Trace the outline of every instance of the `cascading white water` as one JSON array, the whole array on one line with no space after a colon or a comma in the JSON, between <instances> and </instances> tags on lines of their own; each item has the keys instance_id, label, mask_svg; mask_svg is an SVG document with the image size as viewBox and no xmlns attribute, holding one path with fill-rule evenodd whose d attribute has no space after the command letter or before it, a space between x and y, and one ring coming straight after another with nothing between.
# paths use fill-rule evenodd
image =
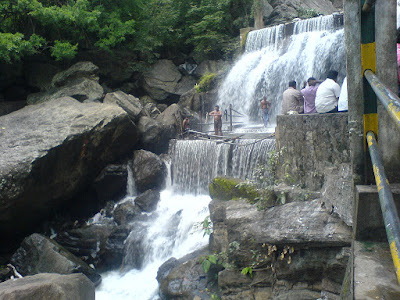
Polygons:
<instances>
[{"instance_id":1,"label":"cascading white water","mask_svg":"<svg viewBox=\"0 0 400 300\"><path fill-rule=\"evenodd\" d=\"M240 140L233 144L216 143L215 141L194 140L188 141L176 141L171 154L172 160L173 185L176 193L192 193L196 194L208 193L208 186L212 179L218 176L227 176L245 179L252 179L258 165L264 165L268 164L269 153L275 149L275 140L271 139L261 140L247 139L245 140Z\"/></svg>"},{"instance_id":2,"label":"cascading white water","mask_svg":"<svg viewBox=\"0 0 400 300\"><path fill-rule=\"evenodd\" d=\"M144 255L142 268L122 271L114 271L102 274L103 281L96 291L96 299L105 300L131 299L138 300L158 299L158 284L156 280L157 271L161 264L171 257L179 258L208 244L208 236L203 236L200 224L208 214L208 204L211 200L208 194L208 185L215 176L226 175L244 178L250 177L258 164L266 164L268 159L268 153L275 148L275 140L265 140L257 142L253 140L238 141L236 145L220 144L210 141L198 140L196 141L174 141L170 147L171 162L168 162L171 175L167 181L167 189L161 192L161 198L156 210L147 216L146 220L139 220L132 224L133 229L130 236L125 240L125 250L137 247L137 238L129 238L141 231L140 252ZM124 260L127 264L134 259L135 253L127 251ZM134 201L135 197L128 196L122 201Z\"/></svg>"},{"instance_id":3,"label":"cascading white water","mask_svg":"<svg viewBox=\"0 0 400 300\"><path fill-rule=\"evenodd\" d=\"M96 300L123 300L127 299L138 300L158 299L158 283L156 279L158 268L163 263L171 257L179 258L208 244L208 237L203 237L203 231L196 225L201 221L209 214L208 210L209 196L205 195L198 196L188 195L176 195L170 190L165 190L161 192L161 199L155 212L150 215L148 220L143 222L147 232L142 243L142 251L146 254L142 269L133 269L123 273L119 271L114 271L102 274L103 282L97 290L96 295Z\"/></svg>"},{"instance_id":4,"label":"cascading white water","mask_svg":"<svg viewBox=\"0 0 400 300\"><path fill-rule=\"evenodd\" d=\"M312 76L318 79L325 79L325 75L328 70L333 69L339 72L339 84L345 76L345 57L344 34L343 29L334 30L338 27L335 21L337 17L332 15L296 22L288 33L288 26L280 25L273 27L250 32L246 42L246 52L236 63L226 77L218 93L219 105L223 108L228 107L230 103L234 109L239 110L249 116L249 120L261 122L259 115L259 100L265 95L272 104L270 115L271 124L275 122L275 116L280 113L282 93L287 87L289 81L296 80L299 89L303 82Z\"/></svg>"}]
</instances>

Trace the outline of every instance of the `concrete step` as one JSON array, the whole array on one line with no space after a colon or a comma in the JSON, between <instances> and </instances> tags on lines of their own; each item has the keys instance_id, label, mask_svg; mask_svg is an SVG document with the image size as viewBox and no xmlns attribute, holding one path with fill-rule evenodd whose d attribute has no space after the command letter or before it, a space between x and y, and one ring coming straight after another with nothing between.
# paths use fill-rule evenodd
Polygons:
<instances>
[{"instance_id":1,"label":"concrete step","mask_svg":"<svg viewBox=\"0 0 400 300\"><path fill-rule=\"evenodd\" d=\"M353 245L354 257L354 299L359 300L379 299L392 300L396 300L400 299L400 286L397 280L392 259L391 256L389 246L387 242L383 243L365 242L354 241Z\"/></svg>"},{"instance_id":2,"label":"concrete step","mask_svg":"<svg viewBox=\"0 0 400 300\"><path fill-rule=\"evenodd\" d=\"M376 185L356 185L356 196L354 222L354 230L355 240L362 241L383 242L387 242L385 227L383 220L382 212L380 206L379 197ZM390 184L391 189L398 213L400 214L400 184L396 183L397 184Z\"/></svg>"}]
</instances>

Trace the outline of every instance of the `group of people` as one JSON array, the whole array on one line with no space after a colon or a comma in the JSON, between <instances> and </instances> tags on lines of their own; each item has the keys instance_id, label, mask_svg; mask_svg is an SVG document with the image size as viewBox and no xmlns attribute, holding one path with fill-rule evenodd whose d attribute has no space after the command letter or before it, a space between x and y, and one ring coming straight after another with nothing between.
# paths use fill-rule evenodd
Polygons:
<instances>
[{"instance_id":1,"label":"group of people","mask_svg":"<svg viewBox=\"0 0 400 300\"><path fill-rule=\"evenodd\" d=\"M343 112L348 111L347 90L347 78L345 78L341 89L337 81L338 75L337 71L332 70L327 73L326 80L322 81L318 80L311 76L301 91L297 90L297 85L296 81L289 81L289 87L283 92L282 105L282 114L286 115L297 114L330 113ZM214 129L215 135L222 136L222 112L217 104L214 110L208 113L208 115L214 117ZM265 95L260 101L260 106L264 126L267 127L269 120L269 113L271 106L271 102L268 101ZM183 122L183 130L186 131L189 127L189 119L186 117Z\"/></svg>"},{"instance_id":2,"label":"group of people","mask_svg":"<svg viewBox=\"0 0 400 300\"><path fill-rule=\"evenodd\" d=\"M290 81L288 89L284 91L282 102L282 114L286 115L294 114L331 113L348 111L347 96L347 79L344 80L342 90L337 82L338 75L337 71L332 70L327 73L327 78L323 81L317 80L311 76L307 81L307 85L300 91L296 89L296 81Z\"/></svg>"}]
</instances>

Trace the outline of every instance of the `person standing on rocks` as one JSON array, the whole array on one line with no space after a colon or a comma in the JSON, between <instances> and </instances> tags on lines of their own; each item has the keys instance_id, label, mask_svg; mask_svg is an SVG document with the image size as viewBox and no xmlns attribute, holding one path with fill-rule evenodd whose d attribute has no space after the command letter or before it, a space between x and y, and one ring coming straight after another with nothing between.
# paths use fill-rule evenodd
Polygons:
<instances>
[{"instance_id":1,"label":"person standing on rocks","mask_svg":"<svg viewBox=\"0 0 400 300\"><path fill-rule=\"evenodd\" d=\"M318 87L318 83L319 85L322 81L317 80L313 77L310 77L307 81L308 85L304 87L301 91L304 97L304 114L308 114L317 113L317 111L315 107L315 102L316 94Z\"/></svg>"},{"instance_id":2,"label":"person standing on rocks","mask_svg":"<svg viewBox=\"0 0 400 300\"><path fill-rule=\"evenodd\" d=\"M304 99L303 95L300 91L296 89L296 81L291 81L290 80L288 89L283 92L282 109L282 114L286 115L295 114L302 114L304 110Z\"/></svg>"},{"instance_id":3,"label":"person standing on rocks","mask_svg":"<svg viewBox=\"0 0 400 300\"><path fill-rule=\"evenodd\" d=\"M271 104L266 98L266 96L265 95L261 101L260 99L260 107L262 111L262 115L264 126L265 127L269 126L268 125L269 117L269 111Z\"/></svg>"},{"instance_id":4,"label":"person standing on rocks","mask_svg":"<svg viewBox=\"0 0 400 300\"><path fill-rule=\"evenodd\" d=\"M215 105L215 110L210 112L209 115L214 117L214 127L215 135L219 135L222 136L222 111L219 110L219 106L217 105Z\"/></svg>"}]
</instances>

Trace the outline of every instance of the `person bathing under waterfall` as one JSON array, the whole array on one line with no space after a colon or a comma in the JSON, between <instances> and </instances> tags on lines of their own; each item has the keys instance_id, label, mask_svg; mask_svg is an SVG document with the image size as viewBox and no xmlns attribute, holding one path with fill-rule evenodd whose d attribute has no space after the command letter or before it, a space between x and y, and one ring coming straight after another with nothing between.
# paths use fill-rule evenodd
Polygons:
<instances>
[{"instance_id":1,"label":"person bathing under waterfall","mask_svg":"<svg viewBox=\"0 0 400 300\"><path fill-rule=\"evenodd\" d=\"M266 98L266 96L264 96L263 99L260 100L260 107L262 111L262 115L264 126L265 127L269 126L268 125L269 117L269 112L271 104Z\"/></svg>"},{"instance_id":2,"label":"person bathing under waterfall","mask_svg":"<svg viewBox=\"0 0 400 300\"><path fill-rule=\"evenodd\" d=\"M219 135L222 136L222 111L219 110L219 106L217 104L215 107L215 110L210 112L209 115L214 117L214 127L215 135Z\"/></svg>"}]
</instances>

